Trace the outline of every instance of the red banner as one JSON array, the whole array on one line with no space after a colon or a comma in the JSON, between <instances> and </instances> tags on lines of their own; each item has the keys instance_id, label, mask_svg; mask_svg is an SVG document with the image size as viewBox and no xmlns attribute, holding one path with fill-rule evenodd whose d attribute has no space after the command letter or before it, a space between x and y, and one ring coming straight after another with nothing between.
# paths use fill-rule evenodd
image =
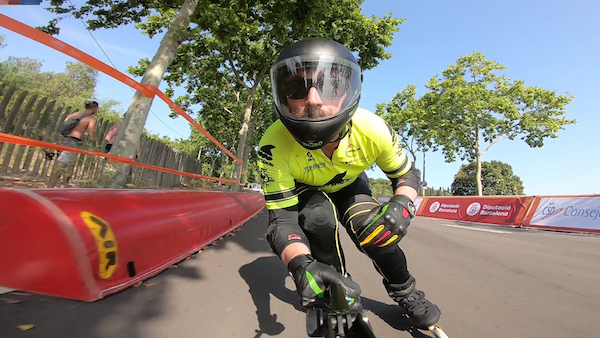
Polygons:
<instances>
[{"instance_id":1,"label":"red banner","mask_svg":"<svg viewBox=\"0 0 600 338\"><path fill-rule=\"evenodd\" d=\"M479 197L475 196L469 196L467 197L424 197L418 215L428 217L475 222L488 223L503 225L520 225L534 197L524 196L496 196L492 197L488 196Z\"/></svg>"}]
</instances>

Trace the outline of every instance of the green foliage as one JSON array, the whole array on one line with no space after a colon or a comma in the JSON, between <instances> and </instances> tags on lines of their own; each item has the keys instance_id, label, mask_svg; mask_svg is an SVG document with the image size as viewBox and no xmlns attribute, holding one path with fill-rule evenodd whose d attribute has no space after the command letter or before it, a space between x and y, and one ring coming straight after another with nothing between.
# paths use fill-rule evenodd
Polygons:
<instances>
[{"instance_id":1,"label":"green foliage","mask_svg":"<svg viewBox=\"0 0 600 338\"><path fill-rule=\"evenodd\" d=\"M393 193L390 180L386 178L379 178L377 179L369 178L369 182L371 191L373 197L382 196L393 196ZM448 188L439 188L427 187L423 193L423 196L452 196L452 194Z\"/></svg>"},{"instance_id":2,"label":"green foliage","mask_svg":"<svg viewBox=\"0 0 600 338\"><path fill-rule=\"evenodd\" d=\"M513 173L512 167L508 164L498 161L482 162L482 177L483 195L487 196L500 195L523 195L524 188L521 179ZM451 187L452 194L458 196L472 196L477 195L477 187L476 176L477 166L475 162L471 162L470 164L462 165L455 177Z\"/></svg>"},{"instance_id":3,"label":"green foliage","mask_svg":"<svg viewBox=\"0 0 600 338\"><path fill-rule=\"evenodd\" d=\"M428 123L428 114L424 100L415 98L416 92L416 86L409 85L395 96L389 103L385 104L381 103L377 105L376 114L382 117L394 130L398 132L400 141L405 149L411 154L415 162L417 161L417 152L421 151L425 152L429 150L437 151L437 145L431 141L435 135L435 129L432 129Z\"/></svg>"},{"instance_id":4,"label":"green foliage","mask_svg":"<svg viewBox=\"0 0 600 338\"><path fill-rule=\"evenodd\" d=\"M181 45L164 79L169 85L168 93L174 93L176 88L185 88L185 94L176 98L176 102L190 114L198 114L201 125L226 147L239 157L257 145L260 137L274 119L268 70L281 49L290 43L305 37L316 36L336 39L358 53L361 66L366 69L376 66L380 60L390 58L383 48L390 45L393 34L402 20L389 17L368 19L360 13L360 2L344 0L329 1L319 0L301 2L277 1L264 2L256 1L211 1L201 0L197 6L205 11L194 13L186 42ZM146 21L137 25L146 35L153 36L165 28L173 14L171 10L159 10ZM128 70L138 76L145 73L149 60L140 60L139 65ZM208 144L203 151L209 156L221 156L221 150ZM250 158L255 155L250 150Z\"/></svg>"},{"instance_id":5,"label":"green foliage","mask_svg":"<svg viewBox=\"0 0 600 338\"><path fill-rule=\"evenodd\" d=\"M269 1L243 0L199 0L187 31L180 35L181 44L172 63L168 68L164 79L169 85L168 94L172 95L176 88L183 88L186 94L174 100L189 113L197 113L199 122L219 141L239 158L250 158L261 134L273 120L272 107L268 77L268 71L279 52L290 43L308 37L319 37L330 38L338 41L357 53L359 63L364 70L377 66L379 62L392 56L384 51L391 43L394 33L403 19L394 18L389 15L379 18L373 16L368 18L361 14L361 0L318 0L296 1L273 0ZM164 31L184 1L147 1L135 0L127 1L89 0L82 6L75 6L67 0L52 0L51 9L57 16L44 30L53 34L58 33L57 23L63 18L70 15L84 19L90 29L117 27L122 24L133 23L147 35L151 37ZM138 66L130 68L131 74L143 75L149 64L148 60L141 60ZM217 147L202 146L202 152L210 151L215 162L221 154ZM197 146L181 145L190 151Z\"/></svg>"},{"instance_id":6,"label":"green foliage","mask_svg":"<svg viewBox=\"0 0 600 338\"><path fill-rule=\"evenodd\" d=\"M388 104L379 104L377 111L400 133L408 149L442 151L447 162L453 162L457 159L481 164L481 157L487 153L493 145L506 138L513 140L518 137L532 147L543 147L545 137L556 138L559 130L577 121L565 118L565 106L571 103L574 97L570 94L559 95L552 91L536 87L526 87L522 80L513 80L494 73L506 68L495 61L487 60L482 53L476 52L458 59L456 65L449 66L441 75L432 77L425 87L431 90L417 100L414 97L414 86L409 86L401 92ZM477 179L477 193L481 195L481 180ZM481 169L479 164L477 172L476 177L481 177Z\"/></svg>"},{"instance_id":7,"label":"green foliage","mask_svg":"<svg viewBox=\"0 0 600 338\"><path fill-rule=\"evenodd\" d=\"M486 60L483 54L476 52L470 55L459 58L456 65L447 68L440 78L436 77L431 78L426 87L432 91L426 94L432 114L431 119L438 132L434 139L441 146L447 161L453 161L457 155L462 160L473 161L483 154L481 142L490 146L506 137L512 140L519 137L532 147L541 147L545 137L556 138L559 130L564 129L564 125L572 124L577 121L564 118L565 107L574 97L570 95L558 95L554 92L535 87L525 87L523 81L517 80L513 81L503 76L499 76L491 72L506 68L494 61Z\"/></svg>"},{"instance_id":8,"label":"green foliage","mask_svg":"<svg viewBox=\"0 0 600 338\"><path fill-rule=\"evenodd\" d=\"M373 197L382 196L393 196L393 193L391 185L391 181L388 179L379 178L377 179L369 178L369 181L370 187Z\"/></svg>"},{"instance_id":9,"label":"green foliage","mask_svg":"<svg viewBox=\"0 0 600 338\"><path fill-rule=\"evenodd\" d=\"M33 58L10 57L5 61L0 62L0 82L9 85L17 87L21 90L47 97L56 99L58 105L63 105L77 109L83 109L83 102L93 97L95 88L97 83L98 71L80 62L67 62L64 72L57 73L53 72L41 72L42 62ZM114 101L107 101L111 107L119 103Z\"/></svg>"},{"instance_id":10,"label":"green foliage","mask_svg":"<svg viewBox=\"0 0 600 338\"><path fill-rule=\"evenodd\" d=\"M1 35L0 36L0 48L3 48L7 46L4 44L5 38L5 36Z\"/></svg>"},{"instance_id":11,"label":"green foliage","mask_svg":"<svg viewBox=\"0 0 600 338\"><path fill-rule=\"evenodd\" d=\"M96 114L97 118L104 120L109 121L110 125L121 121L120 112L113 108L121 103L115 100L109 99L102 99L98 101L99 105L98 111Z\"/></svg>"},{"instance_id":12,"label":"green foliage","mask_svg":"<svg viewBox=\"0 0 600 338\"><path fill-rule=\"evenodd\" d=\"M452 194L449 188L440 188L426 187L422 193L422 196L452 196Z\"/></svg>"},{"instance_id":13,"label":"green foliage","mask_svg":"<svg viewBox=\"0 0 600 338\"><path fill-rule=\"evenodd\" d=\"M79 7L75 5L69 0L50 0L50 6L46 9L55 14L55 18L50 21L48 25L37 28L49 34L55 35L59 34L60 30L57 23L66 18L72 16L78 19L83 19L89 29L93 30L101 28L116 28L122 25L133 23L139 23L142 19L150 14L152 9L169 7L178 9L183 1L139 0L88 0L85 5Z\"/></svg>"},{"instance_id":14,"label":"green foliage","mask_svg":"<svg viewBox=\"0 0 600 338\"><path fill-rule=\"evenodd\" d=\"M32 58L10 57L5 61L0 62L0 83L16 87L20 90L27 91L31 94L38 94L42 97L46 97L56 101L57 106L63 105L74 110L84 110L84 100L93 98L98 76L98 71L80 62L67 62L63 72L42 72L41 69L43 65L41 61ZM99 106L97 117L116 124L120 119L120 113L113 108L121 103L111 99L98 100Z\"/></svg>"}]
</instances>

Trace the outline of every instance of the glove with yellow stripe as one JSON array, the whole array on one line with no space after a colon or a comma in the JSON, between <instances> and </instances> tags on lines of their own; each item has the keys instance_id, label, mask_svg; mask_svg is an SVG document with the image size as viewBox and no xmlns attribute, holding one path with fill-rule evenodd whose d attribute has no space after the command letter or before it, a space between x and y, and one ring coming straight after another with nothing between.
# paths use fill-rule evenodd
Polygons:
<instances>
[{"instance_id":1,"label":"glove with yellow stripe","mask_svg":"<svg viewBox=\"0 0 600 338\"><path fill-rule=\"evenodd\" d=\"M358 236L362 249L368 250L379 247L390 247L397 244L407 232L408 227L412 218L416 212L414 204L410 198L404 195L395 195L385 204L372 209L367 216L364 222L366 224Z\"/></svg>"},{"instance_id":2,"label":"glove with yellow stripe","mask_svg":"<svg viewBox=\"0 0 600 338\"><path fill-rule=\"evenodd\" d=\"M349 278L344 276L331 266L325 264L317 261L310 255L300 255L293 258L288 264L288 269L291 273L294 279L301 304L304 309L314 308L328 301L325 298L325 291L330 284L337 284L341 285L345 292L351 308L356 300L357 302L361 291L360 286Z\"/></svg>"}]
</instances>

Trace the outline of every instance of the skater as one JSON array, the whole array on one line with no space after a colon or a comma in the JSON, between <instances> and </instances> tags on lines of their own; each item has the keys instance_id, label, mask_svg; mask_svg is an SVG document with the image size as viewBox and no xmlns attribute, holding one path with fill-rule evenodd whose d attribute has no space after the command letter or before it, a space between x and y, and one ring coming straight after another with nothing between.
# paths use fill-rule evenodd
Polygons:
<instances>
[{"instance_id":1,"label":"skater","mask_svg":"<svg viewBox=\"0 0 600 338\"><path fill-rule=\"evenodd\" d=\"M383 278L383 284L390 297L404 309L418 328L426 328L438 322L441 313L438 307L424 297L424 293L416 288L416 279L408 272L406 256L398 244L406 234L415 210L414 203L420 182L418 172L400 146L395 132L379 116L358 107L361 92L362 72L353 54L341 44L327 39L313 38L293 43L282 51L271 70L271 79L278 120L271 125L262 137L259 146L258 160L269 218L267 239L272 249L287 267L294 279L301 304L306 309L314 307L328 284L340 284L355 301L354 307L360 307L360 287L352 280L345 267L345 260L338 233L340 224L345 228L358 249L370 257L376 270ZM372 196L365 170L375 163L384 171L391 182L394 195L385 205L379 205Z\"/></svg>"}]
</instances>

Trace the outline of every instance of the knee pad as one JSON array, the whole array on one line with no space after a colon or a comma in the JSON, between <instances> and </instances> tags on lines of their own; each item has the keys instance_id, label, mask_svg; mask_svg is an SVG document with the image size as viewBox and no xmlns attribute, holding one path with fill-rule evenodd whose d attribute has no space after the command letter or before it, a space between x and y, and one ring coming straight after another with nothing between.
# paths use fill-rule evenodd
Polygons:
<instances>
[{"instance_id":1,"label":"knee pad","mask_svg":"<svg viewBox=\"0 0 600 338\"><path fill-rule=\"evenodd\" d=\"M271 221L267 227L266 234L266 238L271 248L276 255L280 256L284 249L290 244L296 242L302 243L308 247L310 247L310 244L304 233L296 231L295 227L290 227L287 223L282 224L278 224ZM269 210L270 217L273 217L273 212Z\"/></svg>"},{"instance_id":2,"label":"knee pad","mask_svg":"<svg viewBox=\"0 0 600 338\"><path fill-rule=\"evenodd\" d=\"M323 226L330 224L335 224L336 221L334 216L334 212L331 206L327 207L328 206L320 204L318 205L308 206L303 209L300 213L300 215L303 220L305 227L316 226L318 227Z\"/></svg>"},{"instance_id":3,"label":"knee pad","mask_svg":"<svg viewBox=\"0 0 600 338\"><path fill-rule=\"evenodd\" d=\"M337 220L335 207L329 199L321 193L312 196L299 213L299 222L301 227L307 232L319 234L335 232L338 220Z\"/></svg>"},{"instance_id":4,"label":"knee pad","mask_svg":"<svg viewBox=\"0 0 600 338\"><path fill-rule=\"evenodd\" d=\"M363 195L357 195L353 204L352 203L344 213L343 222L344 226L351 232L357 234L363 231L364 220L369 212L374 208L378 207L379 205L371 196ZM351 235L353 238L357 236L351 233Z\"/></svg>"}]
</instances>

